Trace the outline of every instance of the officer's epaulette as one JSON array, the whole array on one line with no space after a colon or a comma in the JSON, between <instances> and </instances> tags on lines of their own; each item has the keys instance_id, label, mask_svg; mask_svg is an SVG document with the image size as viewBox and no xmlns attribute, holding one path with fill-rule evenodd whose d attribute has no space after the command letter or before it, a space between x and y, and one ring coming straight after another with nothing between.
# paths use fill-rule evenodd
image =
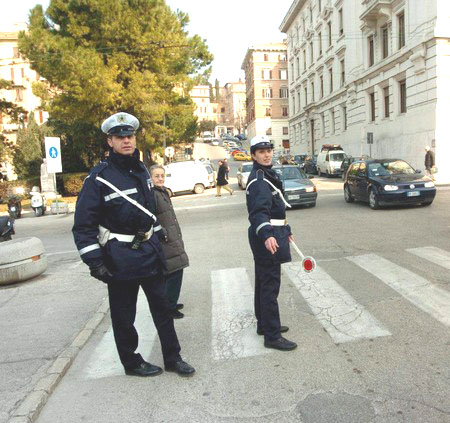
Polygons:
<instances>
[{"instance_id":1,"label":"officer's epaulette","mask_svg":"<svg viewBox=\"0 0 450 423\"><path fill-rule=\"evenodd\" d=\"M264 173L262 169L258 169L256 172L257 178L258 180L262 180L264 177Z\"/></svg>"},{"instance_id":2,"label":"officer's epaulette","mask_svg":"<svg viewBox=\"0 0 450 423\"><path fill-rule=\"evenodd\" d=\"M88 178L93 176L94 178L99 174L108 166L108 162L106 161L101 161L100 163L93 168L88 176Z\"/></svg>"}]
</instances>

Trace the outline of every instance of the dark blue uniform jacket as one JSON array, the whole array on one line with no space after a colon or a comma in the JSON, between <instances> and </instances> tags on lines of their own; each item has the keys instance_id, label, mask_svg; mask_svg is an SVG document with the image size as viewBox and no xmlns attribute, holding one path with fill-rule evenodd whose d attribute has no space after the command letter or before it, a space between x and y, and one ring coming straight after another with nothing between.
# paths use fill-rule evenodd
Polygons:
<instances>
[{"instance_id":1,"label":"dark blue uniform jacket","mask_svg":"<svg viewBox=\"0 0 450 423\"><path fill-rule=\"evenodd\" d=\"M267 265L282 263L291 261L291 258L288 238L291 233L290 225L280 226L273 226L269 223L271 219L286 219L285 203L278 192L266 181L270 182L282 192L282 184L276 172L269 167L260 165L256 162L254 162L253 168L249 176L247 184L247 207L249 215L250 226L248 232L250 246L256 263ZM265 248L264 241L270 237L275 237L278 243L279 247L278 251L273 255ZM257 179L254 183L250 181Z\"/></svg>"},{"instance_id":2,"label":"dark blue uniform jacket","mask_svg":"<svg viewBox=\"0 0 450 423\"><path fill-rule=\"evenodd\" d=\"M98 175L112 184L154 214L156 206L152 189L150 176L147 170L139 159L139 152L136 150L133 156L124 156L111 151L109 157L94 168L86 179L77 200L73 230L74 240L83 261L90 267L104 264L117 280L129 280L145 278L155 274L163 269L165 265L164 257L158 237L155 233L136 250L131 250L131 243L110 239L104 247L100 246L98 238L100 225L114 233L134 235L139 231L149 231L153 225L158 226L151 217L123 198L109 187L96 179Z\"/></svg>"}]
</instances>

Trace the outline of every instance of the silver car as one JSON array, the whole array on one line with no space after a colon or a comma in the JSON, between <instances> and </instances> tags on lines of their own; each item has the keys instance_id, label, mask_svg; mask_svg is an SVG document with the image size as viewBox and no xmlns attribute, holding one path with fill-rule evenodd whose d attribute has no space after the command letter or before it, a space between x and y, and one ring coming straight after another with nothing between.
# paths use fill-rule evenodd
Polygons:
<instances>
[{"instance_id":1,"label":"silver car","mask_svg":"<svg viewBox=\"0 0 450 423\"><path fill-rule=\"evenodd\" d=\"M248 178L253 167L253 162L245 162L240 165L240 166L237 172L237 176L238 184L242 189L246 189L247 183Z\"/></svg>"}]
</instances>

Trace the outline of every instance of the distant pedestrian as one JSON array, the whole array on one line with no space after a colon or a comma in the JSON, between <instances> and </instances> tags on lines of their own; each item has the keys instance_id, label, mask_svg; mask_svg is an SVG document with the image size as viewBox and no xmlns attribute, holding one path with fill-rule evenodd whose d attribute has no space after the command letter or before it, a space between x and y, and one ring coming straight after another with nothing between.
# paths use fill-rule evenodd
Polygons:
<instances>
[{"instance_id":1,"label":"distant pedestrian","mask_svg":"<svg viewBox=\"0 0 450 423\"><path fill-rule=\"evenodd\" d=\"M217 176L216 186L217 192L216 196L218 197L221 196L221 188L225 189L227 191L232 195L233 194L233 190L229 187L228 182L226 178L226 173L227 167L222 160L219 160L219 166Z\"/></svg>"},{"instance_id":2,"label":"distant pedestrian","mask_svg":"<svg viewBox=\"0 0 450 423\"><path fill-rule=\"evenodd\" d=\"M185 251L180 228L167 190L164 185L165 181L165 171L163 166L157 165L153 165L150 169L154 190L156 206L156 216L165 233L166 239L162 243L162 247L167 263L164 273L166 280L166 288L167 296L172 317L176 319L184 318L184 314L179 311L185 306L178 303L181 289L184 268L189 266L189 260Z\"/></svg>"},{"instance_id":3,"label":"distant pedestrian","mask_svg":"<svg viewBox=\"0 0 450 423\"><path fill-rule=\"evenodd\" d=\"M430 146L426 146L425 149L426 153L425 156L425 160L424 164L425 164L426 175L430 177L433 181L435 180L434 175L435 161L435 157L434 153L430 148Z\"/></svg>"},{"instance_id":4,"label":"distant pedestrian","mask_svg":"<svg viewBox=\"0 0 450 423\"><path fill-rule=\"evenodd\" d=\"M225 176L228 181L229 178L230 167L229 165L226 158L223 161L224 164L226 168Z\"/></svg>"}]
</instances>

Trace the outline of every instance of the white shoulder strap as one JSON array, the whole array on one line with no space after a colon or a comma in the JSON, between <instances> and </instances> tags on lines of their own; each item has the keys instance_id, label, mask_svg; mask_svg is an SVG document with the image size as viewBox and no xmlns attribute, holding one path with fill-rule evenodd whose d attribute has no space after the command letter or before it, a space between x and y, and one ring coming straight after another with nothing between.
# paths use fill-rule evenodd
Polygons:
<instances>
[{"instance_id":1,"label":"white shoulder strap","mask_svg":"<svg viewBox=\"0 0 450 423\"><path fill-rule=\"evenodd\" d=\"M291 208L291 205L285 200L283 195L281 191L276 187L268 180L265 178L261 179L266 182L278 193L280 197L283 201L286 207ZM248 189L251 184L257 180L257 178L255 178L248 183L246 188L246 192L248 195Z\"/></svg>"},{"instance_id":2,"label":"white shoulder strap","mask_svg":"<svg viewBox=\"0 0 450 423\"><path fill-rule=\"evenodd\" d=\"M155 223L157 219L149 210L148 210L136 201L129 197L108 181L98 176L97 175L96 179L106 185L126 200L138 208L146 214L154 219Z\"/></svg>"}]
</instances>

